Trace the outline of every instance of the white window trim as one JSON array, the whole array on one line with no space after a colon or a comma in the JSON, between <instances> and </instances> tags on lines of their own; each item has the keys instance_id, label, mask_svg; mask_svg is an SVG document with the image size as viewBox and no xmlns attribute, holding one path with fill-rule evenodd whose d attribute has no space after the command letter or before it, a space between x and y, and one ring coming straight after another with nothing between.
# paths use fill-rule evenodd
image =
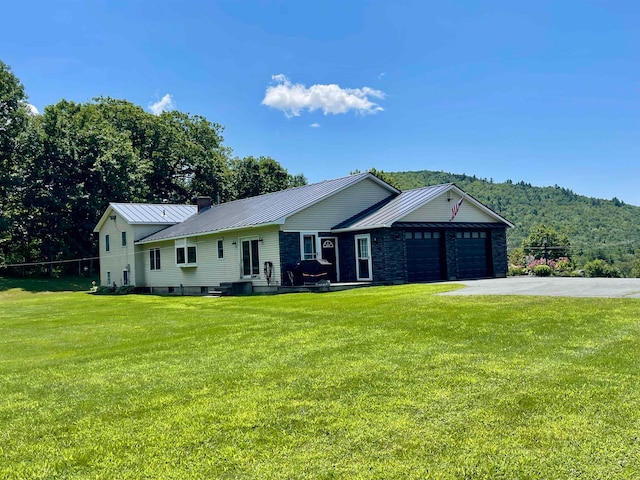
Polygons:
<instances>
[{"instance_id":1,"label":"white window trim","mask_svg":"<svg viewBox=\"0 0 640 480\"><path fill-rule=\"evenodd\" d=\"M319 235L317 231L300 231L300 260L307 260L310 258L305 258L304 245L304 236L314 236L315 240L315 259L320 258L321 254L320 246Z\"/></svg>"},{"instance_id":2,"label":"white window trim","mask_svg":"<svg viewBox=\"0 0 640 480\"><path fill-rule=\"evenodd\" d=\"M238 247L239 271L241 279L260 279L260 268L258 268L258 274L244 275L243 254L243 250L242 246L243 242L248 241L250 242L254 240L258 241L258 263L260 260L260 237L256 235L257 236L242 237L238 238Z\"/></svg>"},{"instance_id":3,"label":"white window trim","mask_svg":"<svg viewBox=\"0 0 640 480\"><path fill-rule=\"evenodd\" d=\"M149 255L149 270L152 271L161 271L162 263L162 249L159 247L151 247L148 252L153 252L154 259L153 262L153 267L155 268L151 268L152 266L151 258ZM160 251L160 267L157 266L157 261L158 255L155 254Z\"/></svg>"},{"instance_id":4,"label":"white window trim","mask_svg":"<svg viewBox=\"0 0 640 480\"><path fill-rule=\"evenodd\" d=\"M216 258L219 260L224 260L225 256L225 252L226 248L225 247L224 238L218 238L216 242ZM220 256L220 245L222 245L222 256Z\"/></svg>"},{"instance_id":5,"label":"white window trim","mask_svg":"<svg viewBox=\"0 0 640 480\"><path fill-rule=\"evenodd\" d=\"M360 234L355 236L354 240L356 268L356 279L359 281L373 281L372 268L372 251L371 238L370 234ZM368 253L368 263L369 277L362 277L360 274L360 261L358 245L360 239L367 239Z\"/></svg>"},{"instance_id":6,"label":"white window trim","mask_svg":"<svg viewBox=\"0 0 640 480\"><path fill-rule=\"evenodd\" d=\"M197 259L198 261L198 250L196 242L189 240L191 239L179 239L175 240L174 245L174 260L177 267L183 268L198 267ZM193 246L196 250L196 262L189 263L188 248ZM178 263L177 258L177 250L180 248L184 248L185 262L183 263Z\"/></svg>"}]
</instances>

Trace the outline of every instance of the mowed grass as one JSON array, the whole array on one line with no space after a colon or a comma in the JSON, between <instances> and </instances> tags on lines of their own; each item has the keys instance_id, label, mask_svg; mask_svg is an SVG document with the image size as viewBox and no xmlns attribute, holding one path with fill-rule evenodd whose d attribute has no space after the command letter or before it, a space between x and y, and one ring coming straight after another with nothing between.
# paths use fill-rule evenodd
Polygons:
<instances>
[{"instance_id":1,"label":"mowed grass","mask_svg":"<svg viewBox=\"0 0 640 480\"><path fill-rule=\"evenodd\" d=\"M580 299L528 297L441 297L434 293L455 287L440 285L409 285L360 289L335 293L232 298L133 296L94 296L83 293L29 293L11 289L0 293L0 478L161 478L166 479L205 478L381 478L573 478L640 478L640 301L631 299Z\"/></svg>"}]
</instances>

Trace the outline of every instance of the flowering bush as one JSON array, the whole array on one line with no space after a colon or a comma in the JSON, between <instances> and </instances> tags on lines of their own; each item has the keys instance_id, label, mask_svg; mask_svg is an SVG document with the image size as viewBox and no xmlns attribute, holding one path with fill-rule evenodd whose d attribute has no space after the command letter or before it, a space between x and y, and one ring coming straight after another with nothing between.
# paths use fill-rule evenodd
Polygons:
<instances>
[{"instance_id":1,"label":"flowering bush","mask_svg":"<svg viewBox=\"0 0 640 480\"><path fill-rule=\"evenodd\" d=\"M561 272L568 272L572 270L573 270L573 264L571 261L568 257L561 257L557 259L555 270Z\"/></svg>"},{"instance_id":2,"label":"flowering bush","mask_svg":"<svg viewBox=\"0 0 640 480\"><path fill-rule=\"evenodd\" d=\"M543 265L548 266L551 270L555 270L557 265L556 261L552 260L546 261L548 260L541 258L543 259L536 259L530 262L528 266L529 270L534 271L537 266Z\"/></svg>"}]
</instances>

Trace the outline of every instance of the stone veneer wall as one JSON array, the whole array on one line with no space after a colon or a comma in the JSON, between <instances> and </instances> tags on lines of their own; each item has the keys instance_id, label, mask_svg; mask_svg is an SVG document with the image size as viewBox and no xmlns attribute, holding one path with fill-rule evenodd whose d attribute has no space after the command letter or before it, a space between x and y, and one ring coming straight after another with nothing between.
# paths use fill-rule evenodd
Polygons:
<instances>
[{"instance_id":1,"label":"stone veneer wall","mask_svg":"<svg viewBox=\"0 0 640 480\"><path fill-rule=\"evenodd\" d=\"M507 246L507 241L506 228L495 228L491 230L491 242L493 265L493 276L495 277L502 278L507 276L508 269Z\"/></svg>"},{"instance_id":2,"label":"stone veneer wall","mask_svg":"<svg viewBox=\"0 0 640 480\"><path fill-rule=\"evenodd\" d=\"M375 282L405 283L407 281L406 266L406 250L403 230L392 228L386 228L372 231L371 236L372 250L373 278Z\"/></svg>"},{"instance_id":3,"label":"stone veneer wall","mask_svg":"<svg viewBox=\"0 0 640 480\"><path fill-rule=\"evenodd\" d=\"M281 285L292 285L287 274L287 271L292 270L301 259L300 256L300 234L296 232L279 232L280 252L281 277Z\"/></svg>"}]
</instances>

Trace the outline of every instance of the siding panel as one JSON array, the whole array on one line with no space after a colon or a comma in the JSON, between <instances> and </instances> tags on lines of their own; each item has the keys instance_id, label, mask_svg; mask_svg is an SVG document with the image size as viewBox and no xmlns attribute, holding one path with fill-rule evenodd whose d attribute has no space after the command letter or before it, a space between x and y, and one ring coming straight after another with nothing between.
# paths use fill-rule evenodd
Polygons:
<instances>
[{"instance_id":1,"label":"siding panel","mask_svg":"<svg viewBox=\"0 0 640 480\"><path fill-rule=\"evenodd\" d=\"M246 229L231 233L227 231L224 235L214 234L190 238L190 242L196 243L197 249L197 267L181 267L176 264L175 257L175 245L174 240L144 244L144 259L141 263L144 267L146 275L146 287L178 287L182 285L186 287L215 287L224 282L238 281L242 279L241 271L240 238L263 238L258 246L259 250L260 272L259 278L252 279L252 283L256 286L267 286L263 271L264 262L269 261L273 263L272 285L278 283L281 276L278 245L279 239L279 229L273 226L256 229ZM152 248L161 248L161 270L150 271L149 251ZM224 257L219 260L217 245L219 239L223 240Z\"/></svg>"},{"instance_id":2,"label":"siding panel","mask_svg":"<svg viewBox=\"0 0 640 480\"><path fill-rule=\"evenodd\" d=\"M449 202L446 195L441 195L425 205L415 210L401 219L400 222L447 222L451 219L452 209L453 205L461 198L454 195ZM461 206L459 211L452 223L463 222L473 222L477 223L492 222L497 220L474 205L471 201L465 200Z\"/></svg>"},{"instance_id":3,"label":"siding panel","mask_svg":"<svg viewBox=\"0 0 640 480\"><path fill-rule=\"evenodd\" d=\"M330 231L332 227L386 198L391 194L388 190L372 180L368 179L356 184L288 218L283 228L284 231Z\"/></svg>"}]
</instances>

